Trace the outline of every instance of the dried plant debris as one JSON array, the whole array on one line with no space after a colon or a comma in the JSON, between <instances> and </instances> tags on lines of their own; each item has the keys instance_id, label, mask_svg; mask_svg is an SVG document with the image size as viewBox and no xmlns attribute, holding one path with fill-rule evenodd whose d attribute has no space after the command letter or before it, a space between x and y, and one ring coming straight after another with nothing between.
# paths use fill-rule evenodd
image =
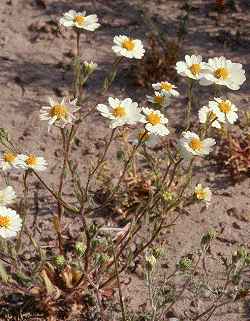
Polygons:
<instances>
[{"instance_id":1,"label":"dried plant debris","mask_svg":"<svg viewBox=\"0 0 250 321\"><path fill-rule=\"evenodd\" d=\"M227 138L221 140L217 158L228 169L232 176L233 180L238 180L245 176L245 177L249 176L250 172L250 153L249 134L245 134L239 135L235 134Z\"/></svg>"},{"instance_id":2,"label":"dried plant debris","mask_svg":"<svg viewBox=\"0 0 250 321\"><path fill-rule=\"evenodd\" d=\"M154 35L149 38L148 52L146 56L139 63L134 65L132 69L136 84L137 84L143 87L150 87L152 83L158 82L160 78L161 79L171 79L176 82L177 76L175 66L179 56L180 52L180 47L178 43L174 41L168 41L166 45L166 50L160 47L157 40Z\"/></svg>"}]
</instances>

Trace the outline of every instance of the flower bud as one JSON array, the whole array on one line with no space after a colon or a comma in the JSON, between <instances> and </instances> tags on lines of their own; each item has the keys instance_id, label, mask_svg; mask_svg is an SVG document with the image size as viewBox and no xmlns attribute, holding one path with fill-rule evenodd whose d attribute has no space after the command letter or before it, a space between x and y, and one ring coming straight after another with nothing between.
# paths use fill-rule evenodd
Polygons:
<instances>
[{"instance_id":1,"label":"flower bud","mask_svg":"<svg viewBox=\"0 0 250 321\"><path fill-rule=\"evenodd\" d=\"M157 262L157 261L154 255L149 255L148 257L147 255L145 259L146 263L146 267L148 271L152 271L154 268Z\"/></svg>"},{"instance_id":2,"label":"flower bud","mask_svg":"<svg viewBox=\"0 0 250 321\"><path fill-rule=\"evenodd\" d=\"M245 261L246 265L250 265L250 255L249 253L245 259Z\"/></svg>"},{"instance_id":3,"label":"flower bud","mask_svg":"<svg viewBox=\"0 0 250 321\"><path fill-rule=\"evenodd\" d=\"M96 254L96 261L97 265L101 266L106 263L110 260L110 258L107 254L103 253L99 254L100 253Z\"/></svg>"},{"instance_id":4,"label":"flower bud","mask_svg":"<svg viewBox=\"0 0 250 321\"><path fill-rule=\"evenodd\" d=\"M93 239L92 241L91 239L91 246L92 248L96 248L100 243L101 242L97 239Z\"/></svg>"},{"instance_id":5,"label":"flower bud","mask_svg":"<svg viewBox=\"0 0 250 321\"><path fill-rule=\"evenodd\" d=\"M8 133L4 128L0 128L0 142L3 142L8 141Z\"/></svg>"},{"instance_id":6,"label":"flower bud","mask_svg":"<svg viewBox=\"0 0 250 321\"><path fill-rule=\"evenodd\" d=\"M181 259L180 260L177 265L178 268L182 271L186 271L191 269L193 261L192 263L192 260L186 257L185 257Z\"/></svg>"},{"instance_id":7,"label":"flower bud","mask_svg":"<svg viewBox=\"0 0 250 321\"><path fill-rule=\"evenodd\" d=\"M204 234L201 240L201 245L206 245L210 243L216 236L216 231L212 229L211 229L205 234Z\"/></svg>"},{"instance_id":8,"label":"flower bud","mask_svg":"<svg viewBox=\"0 0 250 321\"><path fill-rule=\"evenodd\" d=\"M164 201L169 202L173 201L174 197L174 194L173 193L168 191L164 191L162 194L162 196L164 200Z\"/></svg>"},{"instance_id":9,"label":"flower bud","mask_svg":"<svg viewBox=\"0 0 250 321\"><path fill-rule=\"evenodd\" d=\"M89 233L93 236L97 233L98 229L98 226L95 224L91 224L89 228Z\"/></svg>"},{"instance_id":10,"label":"flower bud","mask_svg":"<svg viewBox=\"0 0 250 321\"><path fill-rule=\"evenodd\" d=\"M94 72L97 68L98 65L95 63L91 61L91 62L84 61L84 65L85 71L86 74L90 74Z\"/></svg>"},{"instance_id":11,"label":"flower bud","mask_svg":"<svg viewBox=\"0 0 250 321\"><path fill-rule=\"evenodd\" d=\"M159 248L154 248L152 252L153 252L153 256L157 259L163 256L164 254L164 249L161 247L157 247Z\"/></svg>"},{"instance_id":12,"label":"flower bud","mask_svg":"<svg viewBox=\"0 0 250 321\"><path fill-rule=\"evenodd\" d=\"M245 247L243 246L241 246L237 251L237 256L242 259L246 259L248 255L248 253Z\"/></svg>"},{"instance_id":13,"label":"flower bud","mask_svg":"<svg viewBox=\"0 0 250 321\"><path fill-rule=\"evenodd\" d=\"M80 256L80 257L84 255L86 250L86 246L81 242L76 242L75 246L75 250L78 256Z\"/></svg>"},{"instance_id":14,"label":"flower bud","mask_svg":"<svg viewBox=\"0 0 250 321\"><path fill-rule=\"evenodd\" d=\"M55 256L53 259L54 264L56 267L61 269L62 268L63 268L66 262L64 256L62 255L57 255L59 256Z\"/></svg>"}]
</instances>

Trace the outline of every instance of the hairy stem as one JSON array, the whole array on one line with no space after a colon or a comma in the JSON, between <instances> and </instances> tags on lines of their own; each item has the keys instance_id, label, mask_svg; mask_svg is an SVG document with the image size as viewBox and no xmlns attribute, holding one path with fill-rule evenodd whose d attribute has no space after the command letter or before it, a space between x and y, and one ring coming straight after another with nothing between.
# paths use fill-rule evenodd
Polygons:
<instances>
[{"instance_id":1,"label":"hairy stem","mask_svg":"<svg viewBox=\"0 0 250 321\"><path fill-rule=\"evenodd\" d=\"M186 130L189 130L191 122L192 103L192 94L193 84L193 80L189 80L188 89L188 101L186 113L186 122L187 120Z\"/></svg>"},{"instance_id":2,"label":"hairy stem","mask_svg":"<svg viewBox=\"0 0 250 321\"><path fill-rule=\"evenodd\" d=\"M124 306L122 293L120 279L119 275L118 262L115 251L114 246L112 240L111 241L112 250L115 266L114 264L115 268L116 279L117 281L118 289L120 304L122 313L122 317L123 321L126 321L126 317L125 310Z\"/></svg>"},{"instance_id":3,"label":"hairy stem","mask_svg":"<svg viewBox=\"0 0 250 321\"><path fill-rule=\"evenodd\" d=\"M90 183L92 178L94 175L98 170L103 163L107 154L109 148L113 140L115 132L116 129L113 129L108 142L107 143L105 147L105 149L101 157L97 162L96 166L94 168L90 173L88 177L87 183L86 184L85 191L86 199L88 198L88 194L89 186Z\"/></svg>"}]
</instances>

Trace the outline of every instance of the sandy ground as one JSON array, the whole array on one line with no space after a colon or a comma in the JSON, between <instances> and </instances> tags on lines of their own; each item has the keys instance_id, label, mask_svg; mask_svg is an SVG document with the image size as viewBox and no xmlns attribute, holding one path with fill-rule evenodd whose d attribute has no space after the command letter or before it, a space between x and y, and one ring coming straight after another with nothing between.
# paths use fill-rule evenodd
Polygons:
<instances>
[{"instance_id":1,"label":"sandy ground","mask_svg":"<svg viewBox=\"0 0 250 321\"><path fill-rule=\"evenodd\" d=\"M125 32L146 41L147 29L134 1L108 0L91 1L47 0L39 1L33 0L1 0L0 23L0 85L1 95L0 106L1 110L0 119L1 127L5 127L23 150L39 153L47 159L50 165L47 173L43 175L51 186L58 184L55 178L60 168L59 158L61 154L60 146L56 144L57 135L54 131L48 135L46 123L41 123L39 119L39 108L47 102L47 96L62 96L67 94L73 78L69 68L72 54L74 50L74 39L71 32L58 30L56 23L59 17L69 9L83 8L90 12L96 12L100 18L102 26L97 32L81 39L82 56L87 60L93 60L99 64L97 73L92 77L85 91L97 92L106 69L114 59L111 49L113 36ZM250 182L249 177L234 185L227 172L222 172L218 166L210 166L206 164L195 172L194 183L200 180L206 172L206 182L215 193L209 210L201 211L201 205L193 205L188 209L189 215L184 215L181 224L177 224L169 234L165 235L168 245L166 263L175 262L183 255L197 249L202 234L212 227L221 232L220 239L216 240L212 250L214 258L221 253L228 255L240 244L244 244L250 249L249 235L250 207L249 192ZM212 0L203 1L195 0L193 4L189 25L189 32L184 44L185 52L192 52L209 57L224 55L232 60L243 64L248 78L250 70L250 7L248 1L238 1L238 11L220 16L220 20L208 10ZM79 146L74 146L74 157L81 160L81 171L83 178L90 160L97 156L103 145L103 138L109 131L105 122L96 112L90 116L87 123L82 126L78 134ZM175 34L178 16L182 14L181 1L156 1L144 1L150 13L171 38ZM136 101L144 102L146 90L139 87L134 87L127 71L128 64L124 61L122 72L118 73L118 78L110 92L120 97L133 97ZM245 304L235 304L214 315L211 321L227 321L250 320L250 315L245 306L250 306L249 302ZM48 197L41 187L33 183L31 194L38 188L40 207L38 223L41 230L50 224L48 209L44 205ZM132 298L134 309L145 301L145 289L143 281L133 274L134 283L128 289L128 293ZM229 92L229 96L241 110L249 109L250 88L248 80L239 92ZM181 122L183 101L181 98L169 112L170 123L173 127ZM180 318L185 318L185 312L189 311L192 298L187 294L184 301L179 302L174 313ZM207 96L201 92L199 105L206 103ZM101 99L99 96L82 108L90 107ZM210 270L216 269L216 259L211 258ZM19 185L18 175L15 173L10 176ZM180 89L184 88L180 81ZM199 307L202 312L203 303Z\"/></svg>"}]
</instances>

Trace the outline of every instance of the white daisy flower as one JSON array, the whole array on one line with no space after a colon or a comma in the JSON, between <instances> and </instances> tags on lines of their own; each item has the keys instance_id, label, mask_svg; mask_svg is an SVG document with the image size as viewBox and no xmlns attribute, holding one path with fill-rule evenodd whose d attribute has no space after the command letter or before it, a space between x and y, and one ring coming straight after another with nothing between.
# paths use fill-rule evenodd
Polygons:
<instances>
[{"instance_id":1,"label":"white daisy flower","mask_svg":"<svg viewBox=\"0 0 250 321\"><path fill-rule=\"evenodd\" d=\"M212 147L216 144L215 140L211 138L207 138L203 140L202 141L196 133L188 131L187 132L183 132L182 135L183 136L180 140L179 145L180 143L180 150L183 157L184 158L188 159L194 156L200 156L207 155L212 151Z\"/></svg>"},{"instance_id":2,"label":"white daisy flower","mask_svg":"<svg viewBox=\"0 0 250 321\"><path fill-rule=\"evenodd\" d=\"M147 94L147 100L150 102L154 104L156 104L160 106L165 108L166 107L171 104L170 96L165 95L163 92L156 92L155 91L154 96L148 96Z\"/></svg>"},{"instance_id":3,"label":"white daisy flower","mask_svg":"<svg viewBox=\"0 0 250 321\"><path fill-rule=\"evenodd\" d=\"M95 31L100 25L98 22L98 18L96 14L94 14L86 16L86 12L85 11L81 12L77 12L74 10L70 10L63 15L63 16L59 21L60 24L66 27L75 27L80 29L84 29L90 31Z\"/></svg>"},{"instance_id":4,"label":"white daisy flower","mask_svg":"<svg viewBox=\"0 0 250 321\"><path fill-rule=\"evenodd\" d=\"M3 206L0 206L0 237L4 238L8 238L15 237L17 234L21 229L22 224L22 220L19 215L14 210L7 208Z\"/></svg>"},{"instance_id":5,"label":"white daisy flower","mask_svg":"<svg viewBox=\"0 0 250 321\"><path fill-rule=\"evenodd\" d=\"M136 124L136 123L142 119L141 109L139 108L137 103L132 101L133 100L129 98L123 99L125 100L120 100L116 98L109 97L108 102L109 102L109 106L102 104L98 104L97 109L101 114L102 116L107 118L111 120L110 128L114 128L125 125L125 124L132 125Z\"/></svg>"},{"instance_id":6,"label":"white daisy flower","mask_svg":"<svg viewBox=\"0 0 250 321\"><path fill-rule=\"evenodd\" d=\"M2 206L7 205L12 203L16 197L16 194L12 186L7 186L7 187L1 190L0 191L0 206Z\"/></svg>"},{"instance_id":7,"label":"white daisy flower","mask_svg":"<svg viewBox=\"0 0 250 321\"><path fill-rule=\"evenodd\" d=\"M224 116L228 123L233 124L235 123L238 118L237 112L238 110L236 106L229 100L224 100L220 98L214 98L214 101L210 101L208 106L215 109L216 108L220 110L224 115Z\"/></svg>"},{"instance_id":8,"label":"white daisy flower","mask_svg":"<svg viewBox=\"0 0 250 321\"><path fill-rule=\"evenodd\" d=\"M32 169L38 171L42 171L46 170L47 166L47 161L42 157L35 156L34 154L25 155L21 154L18 159L18 166L26 170L28 169Z\"/></svg>"},{"instance_id":9,"label":"white daisy flower","mask_svg":"<svg viewBox=\"0 0 250 321\"><path fill-rule=\"evenodd\" d=\"M176 86L166 81L161 81L163 82L157 82L159 83L152 84L153 89L157 91L161 91L163 93L167 95L174 96L176 97L179 96L179 92L174 88L178 88Z\"/></svg>"},{"instance_id":10,"label":"white daisy flower","mask_svg":"<svg viewBox=\"0 0 250 321\"><path fill-rule=\"evenodd\" d=\"M73 114L79 110L81 108L76 106L77 100L78 99L76 99L72 101L71 102L69 98L63 98L60 104L57 100L50 98L49 97L49 102L50 106L43 106L40 111L40 119L48 121L48 130L50 130L51 126L54 125L61 128L65 127L65 125L72 123L72 122L75 118Z\"/></svg>"},{"instance_id":11,"label":"white daisy flower","mask_svg":"<svg viewBox=\"0 0 250 321\"><path fill-rule=\"evenodd\" d=\"M111 48L115 53L118 56L123 56L127 58L131 58L140 59L142 58L145 52L143 45L141 40L135 39L130 38L124 35L119 35L121 36L115 36L113 41L115 45Z\"/></svg>"},{"instance_id":12,"label":"white daisy flower","mask_svg":"<svg viewBox=\"0 0 250 321\"><path fill-rule=\"evenodd\" d=\"M225 116L218 107L214 106L208 106L210 107L204 106L203 106L198 112L200 123L204 124L206 123L210 123L212 127L219 129L221 128L221 124L219 123L224 123L225 121Z\"/></svg>"},{"instance_id":13,"label":"white daisy flower","mask_svg":"<svg viewBox=\"0 0 250 321\"><path fill-rule=\"evenodd\" d=\"M212 193L209 187L204 187L200 184L197 184L196 188L195 186L195 195L197 199L205 202L207 207L210 204L212 196Z\"/></svg>"},{"instance_id":14,"label":"white daisy flower","mask_svg":"<svg viewBox=\"0 0 250 321\"><path fill-rule=\"evenodd\" d=\"M18 159L18 155L14 153L5 151L7 152L3 152L0 156L0 168L4 171L8 170L12 168L16 168L17 167Z\"/></svg>"},{"instance_id":15,"label":"white daisy flower","mask_svg":"<svg viewBox=\"0 0 250 321\"><path fill-rule=\"evenodd\" d=\"M167 129L166 125L168 122L168 120L160 111L148 108L142 108L143 114L145 115L142 121L145 125L145 129L149 132L156 135L163 136L167 135L169 134L169 130Z\"/></svg>"},{"instance_id":16,"label":"white daisy flower","mask_svg":"<svg viewBox=\"0 0 250 321\"><path fill-rule=\"evenodd\" d=\"M198 80L202 78L206 68L206 64L203 62L202 61L202 56L198 55L200 56L191 55L193 56L186 55L185 57L185 61L180 61L176 63L176 67L177 73L183 76L188 77L195 80Z\"/></svg>"},{"instance_id":17,"label":"white daisy flower","mask_svg":"<svg viewBox=\"0 0 250 321\"><path fill-rule=\"evenodd\" d=\"M245 81L246 80L245 71L242 67L242 64L238 63L234 63L222 56L222 57L209 58L207 65L207 71L204 75L204 78L200 82L201 85L209 85L213 84L223 85L233 90L238 90Z\"/></svg>"}]
</instances>

